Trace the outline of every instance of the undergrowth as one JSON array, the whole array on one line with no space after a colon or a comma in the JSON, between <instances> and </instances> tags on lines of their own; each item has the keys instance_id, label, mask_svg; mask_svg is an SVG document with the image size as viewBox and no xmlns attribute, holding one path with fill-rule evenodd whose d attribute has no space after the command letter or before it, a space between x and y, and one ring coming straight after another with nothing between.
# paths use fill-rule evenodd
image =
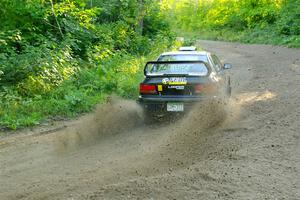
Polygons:
<instances>
[{"instance_id":1,"label":"undergrowth","mask_svg":"<svg viewBox=\"0 0 300 200\"><path fill-rule=\"evenodd\" d=\"M96 104L105 102L108 95L115 94L124 98L137 99L138 83L143 76L142 69L146 60L155 58L161 51L172 48L174 44L174 37L157 1L115 0L103 0L99 1L77 0L46 1L34 0L27 1L9 0L1 0L0 19L0 130L4 128L15 129L31 126L57 119L74 117L81 113L91 111Z\"/></svg>"},{"instance_id":2,"label":"undergrowth","mask_svg":"<svg viewBox=\"0 0 300 200\"><path fill-rule=\"evenodd\" d=\"M199 1L194 1L184 0L180 1L168 0L163 0L165 8L171 23L178 35L190 38L231 41L236 41L246 43L271 44L300 48L300 0L242 0L238 1L234 0L221 0Z\"/></svg>"}]
</instances>

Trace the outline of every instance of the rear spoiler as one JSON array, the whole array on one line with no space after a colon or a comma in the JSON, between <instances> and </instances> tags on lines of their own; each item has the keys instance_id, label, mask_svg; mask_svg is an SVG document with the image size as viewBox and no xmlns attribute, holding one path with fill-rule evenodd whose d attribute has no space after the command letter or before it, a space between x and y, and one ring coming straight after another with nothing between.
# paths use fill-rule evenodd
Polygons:
<instances>
[{"instance_id":1,"label":"rear spoiler","mask_svg":"<svg viewBox=\"0 0 300 200\"><path fill-rule=\"evenodd\" d=\"M197 47L193 46L182 46L184 47L180 47L179 50L180 51L196 51L197 49Z\"/></svg>"},{"instance_id":2,"label":"rear spoiler","mask_svg":"<svg viewBox=\"0 0 300 200\"><path fill-rule=\"evenodd\" d=\"M147 76L148 76L147 73L147 68L149 65L158 64L198 64L200 63L205 65L208 70L207 77L210 74L211 70L211 69L207 63L208 62L200 61L148 61L145 66L144 69L144 75ZM175 75L177 74L173 74L171 75Z\"/></svg>"}]
</instances>

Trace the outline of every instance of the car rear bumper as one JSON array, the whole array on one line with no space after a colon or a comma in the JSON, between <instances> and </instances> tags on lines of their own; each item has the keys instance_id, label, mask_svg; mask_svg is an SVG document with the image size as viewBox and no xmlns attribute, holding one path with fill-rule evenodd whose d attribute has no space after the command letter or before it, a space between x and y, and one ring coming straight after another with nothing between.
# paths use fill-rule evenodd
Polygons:
<instances>
[{"instance_id":1,"label":"car rear bumper","mask_svg":"<svg viewBox=\"0 0 300 200\"><path fill-rule=\"evenodd\" d=\"M150 97L140 96L138 101L147 111L164 113L170 111L167 111L167 104L170 103L182 103L184 106L184 112L188 112L193 106L199 102L214 100L218 99L217 97L213 96L209 97L205 96L180 96L182 97L174 96L163 96L165 97L160 96L154 97Z\"/></svg>"},{"instance_id":2,"label":"car rear bumper","mask_svg":"<svg viewBox=\"0 0 300 200\"><path fill-rule=\"evenodd\" d=\"M146 103L144 104L151 103L158 103L156 104L171 102L176 102L191 103L203 101L213 99L217 99L217 97L215 96L154 96L156 97L150 96L140 96L138 101L141 103Z\"/></svg>"}]
</instances>

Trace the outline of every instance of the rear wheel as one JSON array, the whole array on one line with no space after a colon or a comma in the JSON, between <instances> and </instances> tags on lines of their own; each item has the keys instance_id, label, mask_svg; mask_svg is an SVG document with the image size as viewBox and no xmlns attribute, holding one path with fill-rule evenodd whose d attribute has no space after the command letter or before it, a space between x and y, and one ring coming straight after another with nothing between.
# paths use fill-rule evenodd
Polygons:
<instances>
[{"instance_id":1,"label":"rear wheel","mask_svg":"<svg viewBox=\"0 0 300 200\"><path fill-rule=\"evenodd\" d=\"M149 111L147 108L144 108L144 123L148 125L151 124L153 124L155 120L155 116L153 112Z\"/></svg>"},{"instance_id":2,"label":"rear wheel","mask_svg":"<svg viewBox=\"0 0 300 200\"><path fill-rule=\"evenodd\" d=\"M166 123L170 121L169 115L168 114L161 110L154 110L150 108L145 107L144 110L144 124L148 125L157 124Z\"/></svg>"},{"instance_id":3,"label":"rear wheel","mask_svg":"<svg viewBox=\"0 0 300 200\"><path fill-rule=\"evenodd\" d=\"M162 122L164 118L164 114L163 113L156 110L152 110L151 108L144 108L144 124L150 125L153 124L157 123Z\"/></svg>"},{"instance_id":4,"label":"rear wheel","mask_svg":"<svg viewBox=\"0 0 300 200\"><path fill-rule=\"evenodd\" d=\"M226 92L226 96L229 97L231 97L231 87L229 86L227 86Z\"/></svg>"},{"instance_id":5,"label":"rear wheel","mask_svg":"<svg viewBox=\"0 0 300 200\"><path fill-rule=\"evenodd\" d=\"M231 86L231 82L229 78L228 81L226 89L226 96L229 97L231 96L231 89L232 91Z\"/></svg>"}]
</instances>

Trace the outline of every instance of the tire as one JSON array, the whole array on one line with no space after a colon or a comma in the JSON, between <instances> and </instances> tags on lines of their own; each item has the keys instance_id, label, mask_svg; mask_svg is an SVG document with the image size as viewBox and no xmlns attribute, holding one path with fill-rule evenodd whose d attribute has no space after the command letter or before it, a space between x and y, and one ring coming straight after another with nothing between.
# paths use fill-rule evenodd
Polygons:
<instances>
[{"instance_id":1,"label":"tire","mask_svg":"<svg viewBox=\"0 0 300 200\"><path fill-rule=\"evenodd\" d=\"M143 111L144 119L144 123L145 125L149 125L154 124L156 120L155 115L155 113L150 111L146 108L144 108L144 113Z\"/></svg>"},{"instance_id":2,"label":"tire","mask_svg":"<svg viewBox=\"0 0 300 200\"><path fill-rule=\"evenodd\" d=\"M227 86L226 95L227 97L231 97L231 87L229 86Z\"/></svg>"},{"instance_id":3,"label":"tire","mask_svg":"<svg viewBox=\"0 0 300 200\"><path fill-rule=\"evenodd\" d=\"M226 95L227 97L231 97L232 90L231 85L231 81L229 77L228 82L226 90Z\"/></svg>"}]
</instances>

